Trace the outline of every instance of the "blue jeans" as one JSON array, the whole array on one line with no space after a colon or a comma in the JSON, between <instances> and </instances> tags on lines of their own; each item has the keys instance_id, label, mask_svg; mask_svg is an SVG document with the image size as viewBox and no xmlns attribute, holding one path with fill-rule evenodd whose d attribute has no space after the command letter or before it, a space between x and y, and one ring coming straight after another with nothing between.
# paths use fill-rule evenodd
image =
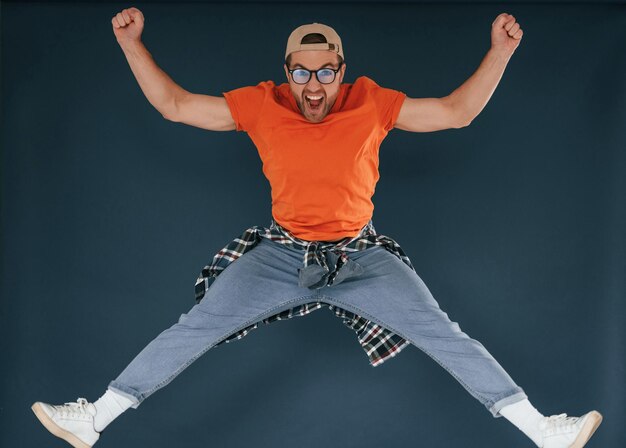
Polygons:
<instances>
[{"instance_id":1,"label":"blue jeans","mask_svg":"<svg viewBox=\"0 0 626 448\"><path fill-rule=\"evenodd\" d=\"M364 272L357 277L347 279L341 283L314 290L298 286L298 268L302 267L303 251L263 238L258 245L231 264L216 278L202 301L180 316L178 322L160 334L146 346L108 387L134 401L137 408L143 400L171 381L201 355L233 333L274 314L304 303L317 302L332 304L377 323L404 338L431 357L452 375L471 395L477 399L496 417L500 417L499 411L502 407L528 397L479 341L470 338L442 311L425 284L415 272L397 257L381 246L374 246L358 252L349 252L348 256L364 268Z\"/></svg>"}]
</instances>

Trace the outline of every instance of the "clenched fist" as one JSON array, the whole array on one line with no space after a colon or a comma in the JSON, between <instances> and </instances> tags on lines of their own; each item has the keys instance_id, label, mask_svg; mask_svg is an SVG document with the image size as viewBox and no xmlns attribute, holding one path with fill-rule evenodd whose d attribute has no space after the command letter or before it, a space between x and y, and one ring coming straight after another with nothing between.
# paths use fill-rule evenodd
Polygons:
<instances>
[{"instance_id":1,"label":"clenched fist","mask_svg":"<svg viewBox=\"0 0 626 448\"><path fill-rule=\"evenodd\" d=\"M507 52L508 54L512 54L518 46L523 35L523 32L513 15L503 13L498 15L492 24L491 34L492 48Z\"/></svg>"},{"instance_id":2,"label":"clenched fist","mask_svg":"<svg viewBox=\"0 0 626 448\"><path fill-rule=\"evenodd\" d=\"M125 9L115 15L112 19L113 31L119 44L124 41L139 41L144 27L144 18L142 12L138 9L132 6L131 8Z\"/></svg>"}]
</instances>

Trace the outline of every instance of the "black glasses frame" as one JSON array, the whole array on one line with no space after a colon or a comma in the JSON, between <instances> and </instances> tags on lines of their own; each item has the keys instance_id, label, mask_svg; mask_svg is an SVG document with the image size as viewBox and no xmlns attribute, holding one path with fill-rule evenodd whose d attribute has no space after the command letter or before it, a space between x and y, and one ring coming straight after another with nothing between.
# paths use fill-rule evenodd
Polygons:
<instances>
[{"instance_id":1,"label":"black glasses frame","mask_svg":"<svg viewBox=\"0 0 626 448\"><path fill-rule=\"evenodd\" d=\"M340 71L343 62L339 64L338 69L335 69L327 67L312 71L307 69L301 68L297 68L289 70L288 71L294 83L301 85L307 84L311 79L312 73L315 73L316 79L322 84L330 84L335 81L337 72ZM332 81L327 83L323 83L319 78L317 73L322 70L329 70L333 71L334 75ZM308 77L306 81L301 83L295 81L292 73L297 70L301 70L308 73Z\"/></svg>"}]
</instances>

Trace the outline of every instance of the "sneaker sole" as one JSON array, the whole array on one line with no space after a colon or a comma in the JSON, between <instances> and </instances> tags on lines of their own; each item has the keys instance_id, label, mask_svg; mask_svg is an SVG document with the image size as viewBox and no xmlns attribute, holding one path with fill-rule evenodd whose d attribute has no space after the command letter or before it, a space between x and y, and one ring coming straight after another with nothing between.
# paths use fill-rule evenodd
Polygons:
<instances>
[{"instance_id":1,"label":"sneaker sole","mask_svg":"<svg viewBox=\"0 0 626 448\"><path fill-rule=\"evenodd\" d=\"M571 448L582 448L592 436L601 423L603 418L601 414L596 411L592 411L588 413L588 417L580 432L578 437L571 446Z\"/></svg>"},{"instance_id":2,"label":"sneaker sole","mask_svg":"<svg viewBox=\"0 0 626 448\"><path fill-rule=\"evenodd\" d=\"M73 434L59 427L46 413L40 405L38 401L30 407L38 419L44 426L46 429L54 435L66 441L76 448L92 448L92 446L87 444L78 438Z\"/></svg>"}]
</instances>

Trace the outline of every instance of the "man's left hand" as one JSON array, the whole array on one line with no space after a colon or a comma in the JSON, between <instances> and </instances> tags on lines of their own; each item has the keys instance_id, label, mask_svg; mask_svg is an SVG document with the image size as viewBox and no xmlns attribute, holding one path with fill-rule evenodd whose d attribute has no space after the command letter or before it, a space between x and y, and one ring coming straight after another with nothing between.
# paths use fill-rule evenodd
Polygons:
<instances>
[{"instance_id":1,"label":"man's left hand","mask_svg":"<svg viewBox=\"0 0 626 448\"><path fill-rule=\"evenodd\" d=\"M498 15L492 24L491 35L492 49L500 50L510 55L513 53L518 46L522 38L523 32L513 15L503 13Z\"/></svg>"}]
</instances>

